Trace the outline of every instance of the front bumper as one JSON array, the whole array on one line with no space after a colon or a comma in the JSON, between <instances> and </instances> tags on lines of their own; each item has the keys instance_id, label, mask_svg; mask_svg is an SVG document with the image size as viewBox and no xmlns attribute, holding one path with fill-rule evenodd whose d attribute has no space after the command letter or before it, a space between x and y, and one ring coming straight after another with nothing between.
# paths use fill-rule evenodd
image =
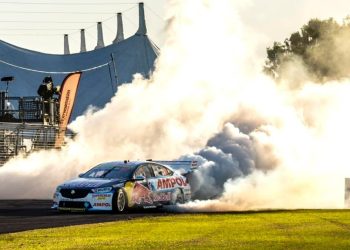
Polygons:
<instances>
[{"instance_id":1,"label":"front bumper","mask_svg":"<svg viewBox=\"0 0 350 250\"><path fill-rule=\"evenodd\" d=\"M52 209L56 209L60 211L75 211L79 212L86 211L112 211L112 201L114 192L104 193L88 193L86 197L82 198L75 198L75 199L63 197L59 191L54 194Z\"/></svg>"}]
</instances>

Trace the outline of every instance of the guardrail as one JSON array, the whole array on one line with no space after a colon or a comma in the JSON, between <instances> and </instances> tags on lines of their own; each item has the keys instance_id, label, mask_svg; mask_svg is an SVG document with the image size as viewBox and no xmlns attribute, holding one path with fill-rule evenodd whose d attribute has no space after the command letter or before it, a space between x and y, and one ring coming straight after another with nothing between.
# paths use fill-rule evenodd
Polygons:
<instances>
[{"instance_id":1,"label":"guardrail","mask_svg":"<svg viewBox=\"0 0 350 250\"><path fill-rule=\"evenodd\" d=\"M6 92L0 92L0 122L11 122L15 123L34 122L53 125L59 123L59 104L57 98L53 98L45 100L39 97L8 97Z\"/></svg>"}]
</instances>

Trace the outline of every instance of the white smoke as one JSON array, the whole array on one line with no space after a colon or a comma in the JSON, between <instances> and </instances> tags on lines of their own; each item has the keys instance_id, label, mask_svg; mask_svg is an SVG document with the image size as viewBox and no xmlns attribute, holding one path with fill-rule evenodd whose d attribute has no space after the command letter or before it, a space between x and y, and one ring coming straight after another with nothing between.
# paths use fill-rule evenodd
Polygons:
<instances>
[{"instance_id":1,"label":"white smoke","mask_svg":"<svg viewBox=\"0 0 350 250\"><path fill-rule=\"evenodd\" d=\"M190 203L185 207L208 210L221 210L270 208L343 207L343 181L347 171L346 145L350 138L348 130L350 123L346 115L349 104L350 82L346 80L322 85L307 83L295 90L283 89L261 73L262 61L254 55L259 36L251 34L240 21L239 12L240 7L234 1L195 0L191 1L171 1L169 5L167 39L157 62L156 69L151 79L147 80L137 76L131 85L122 85L113 99L102 110L88 112L69 126L78 133L77 138L60 151L38 152L27 157L14 159L0 169L0 198L50 198L56 185L101 162L112 160L135 159L160 159L197 158L202 165L194 176L197 182L194 188L196 197L203 200Z\"/></svg>"},{"instance_id":2,"label":"white smoke","mask_svg":"<svg viewBox=\"0 0 350 250\"><path fill-rule=\"evenodd\" d=\"M261 124L257 124L253 117L251 121L254 125L243 134L231 122L226 125L224 131L209 141L207 148L198 152L202 159L203 166L195 175L198 185L199 198L203 198L201 191L211 187L214 179L216 189L222 187L216 195L220 195L219 198L204 202L197 201L187 205L187 207L205 210L237 210L271 208L339 208L344 207L344 177L349 176L346 148L350 136L347 128L350 124L350 120L344 115L347 109L350 86L349 80L338 83L334 82L325 85L307 84L299 91L286 93L285 99L286 103L275 103L279 108L275 118L271 117ZM228 174L222 179L222 169L238 170L245 169L249 174ZM209 150L211 154L203 157L204 150ZM246 161L248 154L253 162ZM211 169L208 175L208 165ZM214 139L224 137L218 141ZM278 95L283 95L282 90ZM246 143L241 143L243 138ZM284 105L285 111L281 109Z\"/></svg>"}]
</instances>

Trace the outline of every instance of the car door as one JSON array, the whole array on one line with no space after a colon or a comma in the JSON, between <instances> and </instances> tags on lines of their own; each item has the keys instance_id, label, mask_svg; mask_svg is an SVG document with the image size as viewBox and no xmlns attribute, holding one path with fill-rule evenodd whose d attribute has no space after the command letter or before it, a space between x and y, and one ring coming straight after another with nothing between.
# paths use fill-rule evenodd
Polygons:
<instances>
[{"instance_id":1,"label":"car door","mask_svg":"<svg viewBox=\"0 0 350 250\"><path fill-rule=\"evenodd\" d=\"M152 163L148 165L150 166L150 167L153 172L153 176L149 179L148 183L151 190L152 190L152 194L153 202L158 205L165 204L169 203L171 200L171 194L173 191L171 187L170 186L171 180L173 173L171 170L159 164ZM165 187L165 183L169 183L169 187L167 188Z\"/></svg>"},{"instance_id":2,"label":"car door","mask_svg":"<svg viewBox=\"0 0 350 250\"><path fill-rule=\"evenodd\" d=\"M149 182L153 176L153 173L148 165L149 164L142 164L135 170L133 178L136 179L141 176L144 177L144 180L136 180L133 188L132 195L131 200L132 198L132 203L137 205L138 206L149 206L153 205L152 192L152 191L149 187Z\"/></svg>"}]
</instances>

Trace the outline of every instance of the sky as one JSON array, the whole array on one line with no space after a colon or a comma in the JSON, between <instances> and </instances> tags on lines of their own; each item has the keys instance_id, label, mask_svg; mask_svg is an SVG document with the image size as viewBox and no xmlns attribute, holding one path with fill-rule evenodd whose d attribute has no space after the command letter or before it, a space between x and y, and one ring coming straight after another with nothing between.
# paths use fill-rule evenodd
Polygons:
<instances>
[{"instance_id":1,"label":"sky","mask_svg":"<svg viewBox=\"0 0 350 250\"><path fill-rule=\"evenodd\" d=\"M327 19L331 17L341 23L346 16L350 15L350 2L346 0L296 0L292 1L288 0L252 0L247 2L240 12L244 23L250 27L256 32L264 36L264 43L262 46L270 45L274 41L284 41L292 33L298 30L312 18Z\"/></svg>"},{"instance_id":2,"label":"sky","mask_svg":"<svg viewBox=\"0 0 350 250\"><path fill-rule=\"evenodd\" d=\"M61 1L47 0L26 0L4 1L0 0L0 39L9 43L25 48L42 52L54 54L63 54L63 40L64 34L69 34L70 53L77 53L80 49L80 29L86 29L86 37L87 49L91 50L96 46L97 38L97 28L96 23L102 21L103 25L104 43L107 45L111 44L116 35L117 22L116 13L123 12L124 36L128 37L134 34L138 27L138 1L124 0L65 0ZM164 6L165 0L153 0L145 2L145 13L149 37L158 45L163 43L163 31L166 23L164 20Z\"/></svg>"},{"instance_id":3,"label":"sky","mask_svg":"<svg viewBox=\"0 0 350 250\"><path fill-rule=\"evenodd\" d=\"M116 12L123 12L123 17L125 37L129 37L136 32L138 24L138 14L137 1L125 0L83 0L60 1L48 0L18 0L12 1L0 0L0 39L21 47L46 53L63 54L63 34L69 34L70 52L75 53L79 52L80 46L80 28L86 28L87 49L91 50L95 47L97 39L96 23L103 20L103 28L105 45L111 44L116 34ZM323 19L332 17L340 21L350 13L350 3L346 0L325 0L321 1L311 0L239 0L242 4L242 8L238 11L243 21L252 31L261 34L261 44L258 48L264 53L267 46L271 45L273 41L283 41L291 33L296 31L311 18L319 18ZM165 40L166 14L169 0L145 0L145 14L149 37L161 48ZM208 27L208 36L210 31L212 27ZM193 16L197 11L193 10Z\"/></svg>"}]
</instances>

